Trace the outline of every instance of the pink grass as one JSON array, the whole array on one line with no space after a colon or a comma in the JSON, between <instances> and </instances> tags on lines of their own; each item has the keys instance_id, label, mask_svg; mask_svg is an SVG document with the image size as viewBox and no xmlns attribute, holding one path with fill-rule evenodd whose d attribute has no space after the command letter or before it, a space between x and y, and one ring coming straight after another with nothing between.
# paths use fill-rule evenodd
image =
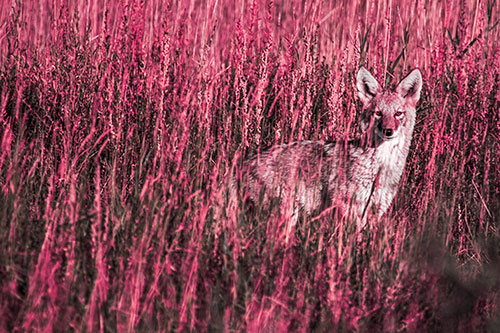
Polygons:
<instances>
[{"instance_id":1,"label":"pink grass","mask_svg":"<svg viewBox=\"0 0 500 333\"><path fill-rule=\"evenodd\" d=\"M0 331L93 331L401 331L497 331L500 326L500 231L500 88L500 3L493 1L410 2L405 0L312 2L294 1L128 1L16 1L0 3ZM315 217L303 216L295 229L290 230L279 203L266 208L248 209L243 193L235 207L228 204L226 191L230 174L238 171L237 159L254 149L299 140L326 140L352 137L357 134L359 107L353 75L363 65L389 87L416 66L424 73L424 84L411 151L397 197L387 215L361 236L351 224L333 219L328 211Z\"/></svg>"}]
</instances>

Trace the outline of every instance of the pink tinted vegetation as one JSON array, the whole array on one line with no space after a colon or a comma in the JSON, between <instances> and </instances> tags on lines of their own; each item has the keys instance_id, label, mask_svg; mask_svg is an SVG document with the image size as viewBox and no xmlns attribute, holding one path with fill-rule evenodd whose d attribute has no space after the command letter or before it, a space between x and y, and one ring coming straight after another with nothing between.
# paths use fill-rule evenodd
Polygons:
<instances>
[{"instance_id":1,"label":"pink tinted vegetation","mask_svg":"<svg viewBox=\"0 0 500 333\"><path fill-rule=\"evenodd\" d=\"M275 1L30 1L0 2L0 331L183 331L229 330L306 331L475 331L500 329L500 231L500 88L500 2L492 1L411 2L406 0L333 2ZM260 148L301 140L341 140L359 136L361 102L357 96L356 75L361 65L369 69L383 88L391 89L415 67L423 73L423 85L410 152L395 199L385 215L360 234L349 220L336 220L329 211L301 217L292 233L287 227L285 200L249 207L243 192L233 206L227 202L229 175L239 172L238 159Z\"/></svg>"}]
</instances>

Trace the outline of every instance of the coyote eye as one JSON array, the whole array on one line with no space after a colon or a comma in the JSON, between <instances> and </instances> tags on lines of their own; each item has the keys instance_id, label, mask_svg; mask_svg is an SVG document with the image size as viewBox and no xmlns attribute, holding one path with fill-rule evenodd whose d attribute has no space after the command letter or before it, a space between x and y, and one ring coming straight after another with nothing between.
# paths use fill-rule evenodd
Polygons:
<instances>
[{"instance_id":1,"label":"coyote eye","mask_svg":"<svg viewBox=\"0 0 500 333\"><path fill-rule=\"evenodd\" d=\"M403 115L403 112L399 111L395 113L395 116L398 117Z\"/></svg>"}]
</instances>

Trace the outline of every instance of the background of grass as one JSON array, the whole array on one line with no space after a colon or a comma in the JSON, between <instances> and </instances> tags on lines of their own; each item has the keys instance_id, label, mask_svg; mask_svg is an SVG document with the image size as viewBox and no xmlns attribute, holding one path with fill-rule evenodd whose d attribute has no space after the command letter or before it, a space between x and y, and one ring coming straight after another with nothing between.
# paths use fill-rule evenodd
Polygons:
<instances>
[{"instance_id":1,"label":"background of grass","mask_svg":"<svg viewBox=\"0 0 500 333\"><path fill-rule=\"evenodd\" d=\"M495 1L293 1L27 1L0 2L0 331L78 330L99 331L246 330L250 331L371 330L398 331L444 330L479 331L500 329L500 175L499 162L500 140L500 4ZM358 110L354 76L361 64L369 68L381 83L395 84L415 66L423 72L424 84L410 156L393 207L360 243L353 227L327 219L303 219L289 243L284 242L279 206L249 214L241 205L229 213L224 205L228 176L237 157L259 147L298 140L345 138L356 135ZM234 213L236 220L223 217Z\"/></svg>"}]
</instances>

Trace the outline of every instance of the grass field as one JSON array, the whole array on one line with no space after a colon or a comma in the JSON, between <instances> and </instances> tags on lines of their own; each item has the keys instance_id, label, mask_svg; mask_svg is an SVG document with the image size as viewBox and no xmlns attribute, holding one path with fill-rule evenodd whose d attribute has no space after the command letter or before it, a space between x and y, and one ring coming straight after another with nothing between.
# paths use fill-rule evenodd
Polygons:
<instances>
[{"instance_id":1,"label":"grass field","mask_svg":"<svg viewBox=\"0 0 500 333\"><path fill-rule=\"evenodd\" d=\"M407 0L355 1L242 0L140 1L127 0L53 1L12 0L0 4L0 331L144 331L389 331L500 331L500 3L492 0L411 1ZM389 88L415 67L422 71L424 82L411 150L395 200L383 219L371 222L365 237L359 238L355 226L327 217L302 217L292 238L285 242L279 204L248 212L243 202L230 213L225 205L228 180L238 158L258 148L300 140L331 140L358 136L359 111L355 75L363 65Z\"/></svg>"}]
</instances>

